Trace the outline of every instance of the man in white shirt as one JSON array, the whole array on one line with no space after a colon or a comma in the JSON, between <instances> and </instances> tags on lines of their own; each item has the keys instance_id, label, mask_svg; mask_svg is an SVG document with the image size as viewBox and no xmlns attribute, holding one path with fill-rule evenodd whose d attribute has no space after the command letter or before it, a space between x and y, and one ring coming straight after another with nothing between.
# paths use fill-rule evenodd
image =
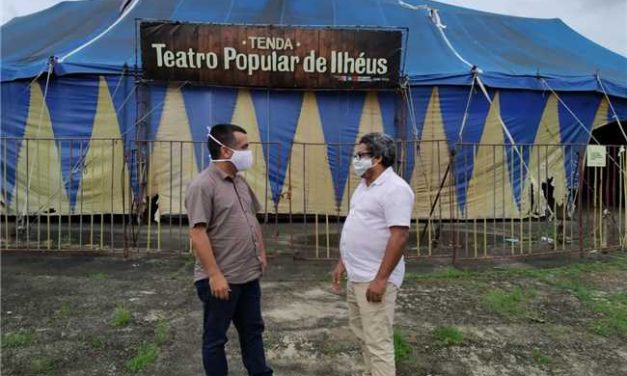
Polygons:
<instances>
[{"instance_id":1,"label":"man in white shirt","mask_svg":"<svg viewBox=\"0 0 627 376\"><path fill-rule=\"evenodd\" d=\"M344 225L340 242L341 257L333 273L333 287L340 292L342 276L346 273L348 278L347 287L347 298L349 313L349 325L361 344L367 375L376 376L392 376L396 374L395 368L393 334L393 322L396 297L403 279L405 269L403 254L408 239L414 200L414 195L410 186L392 168L396 161L396 150L394 140L385 134L371 132L360 139L353 160L353 167L356 173L362 180L351 197L350 210Z\"/></svg>"}]
</instances>

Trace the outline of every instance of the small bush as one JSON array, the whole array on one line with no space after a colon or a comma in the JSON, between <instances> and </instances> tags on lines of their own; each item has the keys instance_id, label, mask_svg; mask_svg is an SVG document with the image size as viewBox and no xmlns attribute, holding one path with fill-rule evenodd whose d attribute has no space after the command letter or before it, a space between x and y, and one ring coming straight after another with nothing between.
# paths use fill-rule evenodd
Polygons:
<instances>
[{"instance_id":1,"label":"small bush","mask_svg":"<svg viewBox=\"0 0 627 376\"><path fill-rule=\"evenodd\" d=\"M131 319L131 315L129 311L123 307L120 306L115 309L113 316L113 323L115 327L121 328L126 326L130 323Z\"/></svg>"},{"instance_id":2,"label":"small bush","mask_svg":"<svg viewBox=\"0 0 627 376\"><path fill-rule=\"evenodd\" d=\"M150 343L148 344L144 343L138 348L137 353L134 357L127 361L126 368L133 372L137 372L145 368L155 362L159 354L159 347L155 344Z\"/></svg>"},{"instance_id":3,"label":"small bush","mask_svg":"<svg viewBox=\"0 0 627 376\"><path fill-rule=\"evenodd\" d=\"M394 352L396 361L400 361L408 359L409 355L413 350L411 346L404 337L401 332L395 329L393 334L394 344Z\"/></svg>"}]
</instances>

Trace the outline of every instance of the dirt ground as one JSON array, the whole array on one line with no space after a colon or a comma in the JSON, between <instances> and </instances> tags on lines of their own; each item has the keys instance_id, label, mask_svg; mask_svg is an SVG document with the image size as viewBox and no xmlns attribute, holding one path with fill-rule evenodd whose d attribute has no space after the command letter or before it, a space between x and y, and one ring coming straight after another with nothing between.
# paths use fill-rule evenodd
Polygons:
<instances>
[{"instance_id":1,"label":"dirt ground","mask_svg":"<svg viewBox=\"0 0 627 376\"><path fill-rule=\"evenodd\" d=\"M397 304L398 357L398 375L502 376L565 375L627 375L627 326L622 315L627 307L627 258L623 253L611 256L591 255L588 261L559 260L539 265L519 262L502 265L473 265L469 271L417 262L411 262ZM186 255L145 255L124 259L118 256L78 256L26 253L2 253L1 268L2 375L142 375L169 376L202 375L200 347L201 329L201 307L191 283L192 259ZM347 325L347 312L344 298L331 292L329 281L331 262L295 260L288 256L272 257L270 268L262 283L267 356L277 375L298 376L304 375L337 376L359 375L362 369L358 346ZM235 332L231 330L228 350L232 375L245 375L239 356ZM452 327L464 337L458 341L445 341L450 337L434 335L442 326ZM129 362L143 348L153 350L134 372ZM130 313L127 320L119 318L120 310Z\"/></svg>"}]
</instances>

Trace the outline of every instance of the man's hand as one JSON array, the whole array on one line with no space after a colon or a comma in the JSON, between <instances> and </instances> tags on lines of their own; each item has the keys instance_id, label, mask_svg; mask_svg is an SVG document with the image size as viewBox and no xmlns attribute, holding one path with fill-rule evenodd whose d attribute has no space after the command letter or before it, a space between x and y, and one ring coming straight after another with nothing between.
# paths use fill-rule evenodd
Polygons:
<instances>
[{"instance_id":1,"label":"man's hand","mask_svg":"<svg viewBox=\"0 0 627 376\"><path fill-rule=\"evenodd\" d=\"M221 273L217 273L214 275L209 277L209 281L211 293L215 298L223 300L229 300L229 295L231 290L223 274Z\"/></svg>"},{"instance_id":2,"label":"man's hand","mask_svg":"<svg viewBox=\"0 0 627 376\"><path fill-rule=\"evenodd\" d=\"M377 278L370 283L366 292L366 298L368 302L375 303L380 303L382 300L386 289L387 283L387 279Z\"/></svg>"},{"instance_id":3,"label":"man's hand","mask_svg":"<svg viewBox=\"0 0 627 376\"><path fill-rule=\"evenodd\" d=\"M261 265L262 273L265 273L265 271L267 268L267 257L265 252L261 252L258 257L259 260Z\"/></svg>"},{"instance_id":4,"label":"man's hand","mask_svg":"<svg viewBox=\"0 0 627 376\"><path fill-rule=\"evenodd\" d=\"M342 279L345 273L345 267L342 260L340 259L337 264L333 272L332 281L332 285L333 289L337 292L340 292L342 288L341 285Z\"/></svg>"}]
</instances>

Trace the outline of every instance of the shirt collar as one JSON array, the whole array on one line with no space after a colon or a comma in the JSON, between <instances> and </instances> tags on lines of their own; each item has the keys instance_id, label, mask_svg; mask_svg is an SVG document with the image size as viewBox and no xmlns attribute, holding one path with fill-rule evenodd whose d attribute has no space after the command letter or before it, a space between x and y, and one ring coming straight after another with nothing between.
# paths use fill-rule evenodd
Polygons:
<instances>
[{"instance_id":1,"label":"shirt collar","mask_svg":"<svg viewBox=\"0 0 627 376\"><path fill-rule=\"evenodd\" d=\"M385 182L390 174L393 172L392 167L387 167L375 181L370 184L370 186L380 185L381 184Z\"/></svg>"},{"instance_id":2,"label":"shirt collar","mask_svg":"<svg viewBox=\"0 0 627 376\"><path fill-rule=\"evenodd\" d=\"M211 163L210 167L214 173L218 175L222 180L234 180L234 177L230 175L221 169L217 167L214 163Z\"/></svg>"}]
</instances>

